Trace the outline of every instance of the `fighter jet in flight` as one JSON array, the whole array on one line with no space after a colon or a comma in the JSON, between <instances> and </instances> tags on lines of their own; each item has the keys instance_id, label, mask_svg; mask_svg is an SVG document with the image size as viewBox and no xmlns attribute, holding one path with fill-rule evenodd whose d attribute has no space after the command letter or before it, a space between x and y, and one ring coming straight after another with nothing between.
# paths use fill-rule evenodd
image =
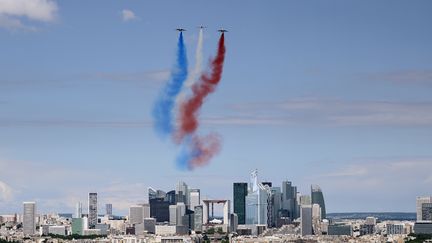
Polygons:
<instances>
[{"instance_id":1,"label":"fighter jet in flight","mask_svg":"<svg viewBox=\"0 0 432 243\"><path fill-rule=\"evenodd\" d=\"M225 32L228 32L228 30L222 28L217 31L223 33Z\"/></svg>"},{"instance_id":2,"label":"fighter jet in flight","mask_svg":"<svg viewBox=\"0 0 432 243\"><path fill-rule=\"evenodd\" d=\"M180 28L175 29L180 32L186 31L186 29Z\"/></svg>"}]
</instances>

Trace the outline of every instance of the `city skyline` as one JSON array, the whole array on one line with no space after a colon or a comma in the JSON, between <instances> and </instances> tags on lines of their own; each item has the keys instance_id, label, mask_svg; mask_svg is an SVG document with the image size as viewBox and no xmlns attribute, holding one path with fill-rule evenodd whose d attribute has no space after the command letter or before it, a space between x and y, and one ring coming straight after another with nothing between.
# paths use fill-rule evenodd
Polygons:
<instances>
[{"instance_id":1,"label":"city skyline","mask_svg":"<svg viewBox=\"0 0 432 243\"><path fill-rule=\"evenodd\" d=\"M249 172L258 168L261 180L279 185L284 181L293 181L299 192L309 193L311 185L319 185L324 192L326 213L384 211L414 212L415 196L430 194L432 161L432 99L430 95L432 79L431 50L432 35L430 31L432 1L405 1L379 2L370 0L358 2L336 1L312 4L290 1L275 1L271 4L258 1L183 2L91 1L66 1L40 0L37 7L19 11L0 3L0 134L0 213L21 212L22 202L36 201L38 210L73 213L77 202L87 202L88 192L97 192L99 212L106 203L112 204L113 212L125 214L131 205L146 202L148 187L174 190L177 181L184 181L192 188L200 188L200 198L226 198L232 200L232 182L249 182ZM166 141L161 141L153 130L151 107L175 60L175 47L178 35L176 28L185 28L184 36L188 57L192 64L200 25L204 25L204 47L205 61L214 54L219 28L226 28L226 60L223 77L216 93L209 97L201 116L203 132L218 131L223 139L223 149L207 166L191 171L177 171L174 160L178 154L178 148Z\"/></svg>"}]
</instances>

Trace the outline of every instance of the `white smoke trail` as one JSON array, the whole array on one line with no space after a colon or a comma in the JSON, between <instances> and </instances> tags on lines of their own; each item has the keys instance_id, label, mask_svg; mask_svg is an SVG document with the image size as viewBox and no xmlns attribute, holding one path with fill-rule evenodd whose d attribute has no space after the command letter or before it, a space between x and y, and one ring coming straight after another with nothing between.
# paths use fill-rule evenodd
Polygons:
<instances>
[{"instance_id":1,"label":"white smoke trail","mask_svg":"<svg viewBox=\"0 0 432 243\"><path fill-rule=\"evenodd\" d=\"M203 55L203 28L200 28L199 33L198 40L195 57L195 65L192 71L190 71L181 93L178 95L176 101L177 105L178 105L183 101L193 85L199 77L200 76L202 71Z\"/></svg>"}]
</instances>

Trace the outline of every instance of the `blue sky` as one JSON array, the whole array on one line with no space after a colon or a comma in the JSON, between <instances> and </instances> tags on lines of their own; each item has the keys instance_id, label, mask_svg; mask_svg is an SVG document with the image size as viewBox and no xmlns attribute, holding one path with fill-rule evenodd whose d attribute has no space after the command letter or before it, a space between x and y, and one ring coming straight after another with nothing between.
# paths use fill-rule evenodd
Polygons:
<instances>
[{"instance_id":1,"label":"blue sky","mask_svg":"<svg viewBox=\"0 0 432 243\"><path fill-rule=\"evenodd\" d=\"M328 212L361 211L414 211L415 196L430 194L432 161L432 65L431 1L425 1L101 1L0 0L0 213L20 212L22 201L37 200L41 212L61 211L71 212L76 201L85 202L88 191L99 191L100 203L113 202L114 212L125 213L129 205L147 200L146 190L148 186L169 190L181 179L193 187L200 187L204 198L231 198L233 181L248 181L249 172L258 168L260 178L278 185L285 179L292 180L302 193L309 193L309 184L319 184L323 190ZM223 77L217 91L209 97L199 116L203 122L201 132L217 131L223 138L222 150L207 167L188 172L177 171L174 161L179 149L168 141L161 141L152 128L151 107L174 64L177 35L175 28L184 27L189 60L193 64L199 25L205 25L204 49L206 60L214 54L218 37L217 29L223 27L230 30L226 36L227 53ZM11 8L14 3L39 4L31 9Z\"/></svg>"}]
</instances>

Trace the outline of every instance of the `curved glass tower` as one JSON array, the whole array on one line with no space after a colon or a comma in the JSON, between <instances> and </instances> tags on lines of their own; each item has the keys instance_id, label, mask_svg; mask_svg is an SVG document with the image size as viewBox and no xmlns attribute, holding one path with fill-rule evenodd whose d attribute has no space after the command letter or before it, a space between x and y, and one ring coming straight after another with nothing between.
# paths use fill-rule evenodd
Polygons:
<instances>
[{"instance_id":1,"label":"curved glass tower","mask_svg":"<svg viewBox=\"0 0 432 243\"><path fill-rule=\"evenodd\" d=\"M317 185L311 185L311 192L312 204L316 204L320 205L321 209L321 215L322 219L325 219L326 217L326 212L324 199L323 194L321 188Z\"/></svg>"}]
</instances>

